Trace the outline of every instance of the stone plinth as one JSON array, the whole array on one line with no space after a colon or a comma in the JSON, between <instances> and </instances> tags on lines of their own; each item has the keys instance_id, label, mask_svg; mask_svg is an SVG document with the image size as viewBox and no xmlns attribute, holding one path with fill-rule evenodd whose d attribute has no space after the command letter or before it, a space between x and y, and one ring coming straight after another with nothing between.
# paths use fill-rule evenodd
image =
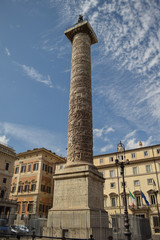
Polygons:
<instances>
[{"instance_id":1,"label":"stone plinth","mask_svg":"<svg viewBox=\"0 0 160 240\"><path fill-rule=\"evenodd\" d=\"M85 166L78 166L67 168L60 170L56 173L54 177L55 185L55 192L53 204L53 208L49 212L47 228L44 234L53 234L54 237L62 237L66 231L69 238L88 238L92 233L96 240L107 239L109 233L107 229L108 227L108 216L103 207L103 186L104 180L101 173L98 172L95 167L87 165Z\"/></svg>"}]
</instances>

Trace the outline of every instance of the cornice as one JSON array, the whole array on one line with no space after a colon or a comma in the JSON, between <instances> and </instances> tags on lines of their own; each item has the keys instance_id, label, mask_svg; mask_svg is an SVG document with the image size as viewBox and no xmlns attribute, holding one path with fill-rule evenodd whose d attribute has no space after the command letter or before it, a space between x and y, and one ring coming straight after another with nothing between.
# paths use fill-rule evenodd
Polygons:
<instances>
[{"instance_id":1,"label":"cornice","mask_svg":"<svg viewBox=\"0 0 160 240\"><path fill-rule=\"evenodd\" d=\"M73 26L72 27L68 29L64 32L66 36L71 42L72 43L74 36L79 33L86 33L90 36L91 42L91 44L94 44L98 42L97 37L88 21L84 21L79 23L78 23Z\"/></svg>"}]
</instances>

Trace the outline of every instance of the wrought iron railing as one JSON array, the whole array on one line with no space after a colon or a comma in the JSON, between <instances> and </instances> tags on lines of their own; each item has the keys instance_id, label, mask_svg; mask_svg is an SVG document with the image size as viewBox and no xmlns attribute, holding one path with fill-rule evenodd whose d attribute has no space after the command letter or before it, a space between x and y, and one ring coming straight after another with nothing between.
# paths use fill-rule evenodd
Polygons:
<instances>
[{"instance_id":1,"label":"wrought iron railing","mask_svg":"<svg viewBox=\"0 0 160 240\"><path fill-rule=\"evenodd\" d=\"M30 240L48 239L63 240L95 240L91 234L89 239L86 239L75 238L59 237L55 237L43 236L39 236L35 235L34 231L32 235L28 234L22 235L24 234L12 234L0 233L0 239L4 239L2 240L9 239L15 239L13 240L17 239L19 240L24 239L25 236L25 239Z\"/></svg>"}]
</instances>

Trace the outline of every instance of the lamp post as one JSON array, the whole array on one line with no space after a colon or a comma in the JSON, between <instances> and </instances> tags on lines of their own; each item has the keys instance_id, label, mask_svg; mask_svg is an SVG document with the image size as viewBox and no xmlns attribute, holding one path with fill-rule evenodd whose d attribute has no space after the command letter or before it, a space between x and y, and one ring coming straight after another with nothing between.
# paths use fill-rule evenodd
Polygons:
<instances>
[{"instance_id":1,"label":"lamp post","mask_svg":"<svg viewBox=\"0 0 160 240\"><path fill-rule=\"evenodd\" d=\"M154 195L155 193L157 207L158 219L158 227L160 227L160 217L159 206L158 199L157 194L158 196L158 190L154 190Z\"/></svg>"},{"instance_id":2,"label":"lamp post","mask_svg":"<svg viewBox=\"0 0 160 240\"><path fill-rule=\"evenodd\" d=\"M126 192L125 187L125 186L124 169L126 164L129 164L129 160L127 159L125 162L125 148L124 144L120 141L120 142L117 146L118 157L115 161L116 165L119 165L121 170L122 179L123 185L124 204L124 232L125 240L130 240L131 238L131 233L129 227L130 226L129 222L127 206ZM121 157L120 159L120 157L120 152L121 154L123 153L123 161L119 160L122 159Z\"/></svg>"}]
</instances>

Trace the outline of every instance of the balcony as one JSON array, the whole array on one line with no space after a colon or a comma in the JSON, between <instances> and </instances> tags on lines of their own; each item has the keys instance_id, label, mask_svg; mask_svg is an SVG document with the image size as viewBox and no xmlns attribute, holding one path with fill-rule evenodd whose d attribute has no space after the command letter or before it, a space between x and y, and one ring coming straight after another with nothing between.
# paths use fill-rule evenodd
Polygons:
<instances>
[{"instance_id":1,"label":"balcony","mask_svg":"<svg viewBox=\"0 0 160 240\"><path fill-rule=\"evenodd\" d=\"M11 200L7 198L0 198L0 205L9 205L12 204L10 205L15 204L17 203L15 200Z\"/></svg>"}]
</instances>

